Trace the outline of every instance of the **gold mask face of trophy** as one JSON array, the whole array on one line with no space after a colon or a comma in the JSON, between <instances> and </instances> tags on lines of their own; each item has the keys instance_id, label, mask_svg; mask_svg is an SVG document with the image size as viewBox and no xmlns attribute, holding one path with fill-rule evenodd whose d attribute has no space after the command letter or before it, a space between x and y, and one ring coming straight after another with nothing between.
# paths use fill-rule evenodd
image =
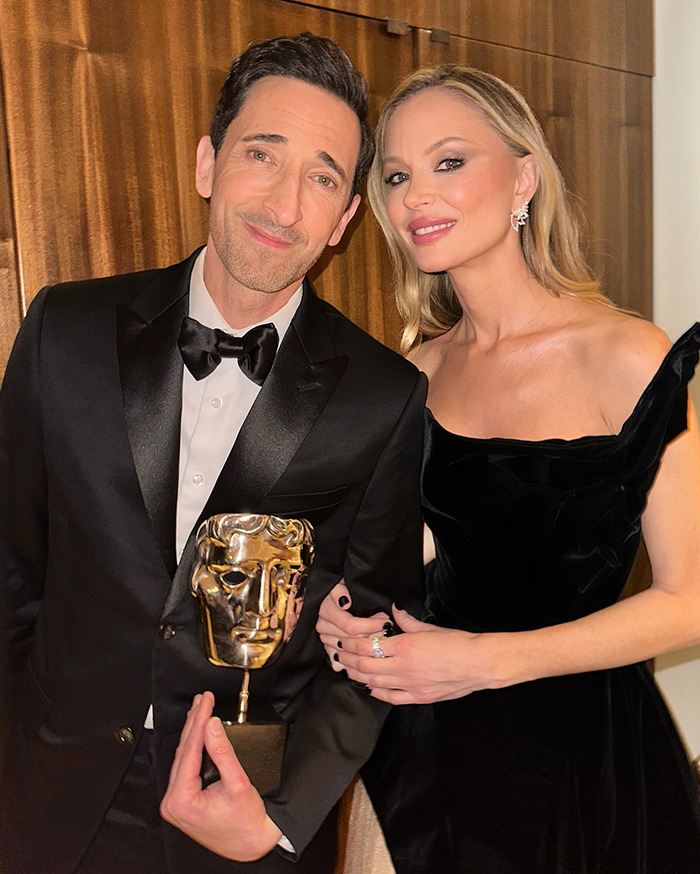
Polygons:
<instances>
[{"instance_id":1,"label":"gold mask face of trophy","mask_svg":"<svg viewBox=\"0 0 700 874\"><path fill-rule=\"evenodd\" d=\"M303 602L307 571L313 559L313 544L310 526L303 520L286 520L264 515L224 514L205 520L197 535L197 552L191 578L192 593L197 597L204 651L209 661L216 665L243 668L259 668L277 659L294 629Z\"/></svg>"}]
</instances>

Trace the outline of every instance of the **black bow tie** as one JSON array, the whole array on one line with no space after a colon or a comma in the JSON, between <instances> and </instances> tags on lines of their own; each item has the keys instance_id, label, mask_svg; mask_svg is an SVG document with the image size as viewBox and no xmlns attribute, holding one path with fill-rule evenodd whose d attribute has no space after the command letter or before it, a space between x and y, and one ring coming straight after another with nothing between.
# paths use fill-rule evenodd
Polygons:
<instances>
[{"instance_id":1,"label":"black bow tie","mask_svg":"<svg viewBox=\"0 0 700 874\"><path fill-rule=\"evenodd\" d=\"M210 374L221 362L222 357L236 357L243 373L256 384L262 385L272 366L278 345L278 334L274 325L269 323L254 327L241 337L236 337L219 329L206 327L191 317L184 317L178 343L184 363L196 380L201 380Z\"/></svg>"}]
</instances>

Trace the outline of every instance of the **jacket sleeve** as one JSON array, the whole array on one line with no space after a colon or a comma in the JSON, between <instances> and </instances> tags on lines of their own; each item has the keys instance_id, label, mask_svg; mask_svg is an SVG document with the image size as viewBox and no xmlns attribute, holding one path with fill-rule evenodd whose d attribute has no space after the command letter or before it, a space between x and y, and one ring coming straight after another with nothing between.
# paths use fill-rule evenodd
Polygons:
<instances>
[{"instance_id":1,"label":"jacket sleeve","mask_svg":"<svg viewBox=\"0 0 700 874\"><path fill-rule=\"evenodd\" d=\"M16 338L0 393L0 579L9 620L10 665L12 670L21 667L27 658L44 589L47 555L47 480L44 456L39 357L42 321L47 289L42 289L33 302Z\"/></svg>"},{"instance_id":2,"label":"jacket sleeve","mask_svg":"<svg viewBox=\"0 0 700 874\"><path fill-rule=\"evenodd\" d=\"M421 373L385 447L367 488L352 527L346 556L344 578L352 593L354 612L370 614L379 610L388 610L395 599L409 609L423 604L422 566L422 531L419 488L426 381ZM290 732L281 793L266 802L269 815L291 842L298 855L303 851L353 777L371 754L389 709L388 705L371 697L359 684L349 681L345 673L332 671L324 656L324 666L314 684L313 697Z\"/></svg>"}]
</instances>

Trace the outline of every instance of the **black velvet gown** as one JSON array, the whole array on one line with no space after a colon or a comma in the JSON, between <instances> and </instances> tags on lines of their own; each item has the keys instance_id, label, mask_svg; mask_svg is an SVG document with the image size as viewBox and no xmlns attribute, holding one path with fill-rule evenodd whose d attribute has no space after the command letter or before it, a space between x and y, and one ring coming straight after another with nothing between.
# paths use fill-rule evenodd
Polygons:
<instances>
[{"instance_id":1,"label":"black velvet gown","mask_svg":"<svg viewBox=\"0 0 700 874\"><path fill-rule=\"evenodd\" d=\"M379 744L363 775L399 874L698 874L700 870L700 795L684 749L664 703L645 664L537 680L437 704L394 707ZM425 519L436 537L437 557L430 567L426 619L443 626L483 632L525 630L573 620L614 603L620 595L641 540L640 518L665 445L686 428L687 383L698 360L700 322L674 345L618 435L537 441L465 438L448 432L427 412L423 492Z\"/></svg>"}]
</instances>

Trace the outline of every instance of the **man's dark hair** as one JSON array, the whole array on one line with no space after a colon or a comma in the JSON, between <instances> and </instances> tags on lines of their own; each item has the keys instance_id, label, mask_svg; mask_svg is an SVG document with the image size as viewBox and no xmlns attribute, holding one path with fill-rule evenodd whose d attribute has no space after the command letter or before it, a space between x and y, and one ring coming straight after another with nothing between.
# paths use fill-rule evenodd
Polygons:
<instances>
[{"instance_id":1,"label":"man's dark hair","mask_svg":"<svg viewBox=\"0 0 700 874\"><path fill-rule=\"evenodd\" d=\"M366 120L369 96L368 86L364 78L355 68L341 47L331 39L305 32L296 36L276 38L251 46L234 60L220 94L210 132L214 153L218 154L230 124L240 111L252 86L263 77L274 76L297 79L325 90L343 100L356 114L360 127L360 144L350 198L354 196L361 181L368 171L374 154L374 142Z\"/></svg>"}]
</instances>

